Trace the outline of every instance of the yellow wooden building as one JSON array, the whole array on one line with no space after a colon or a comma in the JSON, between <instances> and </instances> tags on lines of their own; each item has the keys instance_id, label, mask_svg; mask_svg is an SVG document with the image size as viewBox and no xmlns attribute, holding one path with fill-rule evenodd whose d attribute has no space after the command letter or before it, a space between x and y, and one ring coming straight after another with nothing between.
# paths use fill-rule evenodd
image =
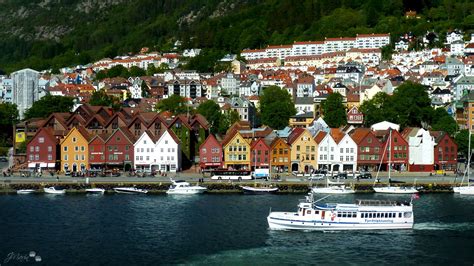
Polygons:
<instances>
[{"instance_id":1,"label":"yellow wooden building","mask_svg":"<svg viewBox=\"0 0 474 266\"><path fill-rule=\"evenodd\" d=\"M302 173L300 172L310 173L313 169L317 169L317 144L311 134L307 129L301 128L295 128L288 137L288 143L291 147L291 171Z\"/></svg>"},{"instance_id":2,"label":"yellow wooden building","mask_svg":"<svg viewBox=\"0 0 474 266\"><path fill-rule=\"evenodd\" d=\"M235 170L239 170L250 169L250 152L251 148L250 143L246 141L242 135L237 131L232 131L234 132L229 132L223 142L224 158L224 168L230 168Z\"/></svg>"},{"instance_id":3,"label":"yellow wooden building","mask_svg":"<svg viewBox=\"0 0 474 266\"><path fill-rule=\"evenodd\" d=\"M86 129L80 126L72 128L65 137L61 140L60 144L61 156L61 172L78 172L85 171L89 168L88 161L88 144L90 136Z\"/></svg>"}]
</instances>

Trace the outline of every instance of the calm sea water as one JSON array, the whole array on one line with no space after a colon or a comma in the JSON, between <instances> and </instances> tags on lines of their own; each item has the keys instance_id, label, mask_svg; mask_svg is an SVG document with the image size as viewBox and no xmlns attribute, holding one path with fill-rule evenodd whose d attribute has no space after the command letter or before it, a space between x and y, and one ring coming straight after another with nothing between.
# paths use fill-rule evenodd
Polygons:
<instances>
[{"instance_id":1,"label":"calm sea water","mask_svg":"<svg viewBox=\"0 0 474 266\"><path fill-rule=\"evenodd\" d=\"M264 195L260 196L228 195L167 196L150 195L12 195L0 196L0 265L26 264L37 265L151 265L161 264L230 265L278 265L282 264L361 265L392 264L396 265L417 264L474 265L474 197L445 194L441 195L424 195L416 202L415 211L416 229L400 231L328 232L291 232L269 231L266 220L269 209L294 211L300 195ZM10 254L27 254L34 250L43 260L39 263L34 262L4 261ZM397 196L363 195L346 195L327 198L333 202L352 202L357 198L401 198Z\"/></svg>"}]
</instances>

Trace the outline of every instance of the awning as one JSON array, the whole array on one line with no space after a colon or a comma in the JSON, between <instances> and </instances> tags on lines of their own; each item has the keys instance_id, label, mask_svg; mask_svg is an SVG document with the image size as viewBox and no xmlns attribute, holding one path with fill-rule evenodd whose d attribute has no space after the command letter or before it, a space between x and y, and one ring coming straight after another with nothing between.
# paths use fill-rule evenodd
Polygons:
<instances>
[{"instance_id":1,"label":"awning","mask_svg":"<svg viewBox=\"0 0 474 266\"><path fill-rule=\"evenodd\" d=\"M36 167L36 163L28 163L28 168L35 168Z\"/></svg>"},{"instance_id":2,"label":"awning","mask_svg":"<svg viewBox=\"0 0 474 266\"><path fill-rule=\"evenodd\" d=\"M49 168L54 168L55 167L55 163L48 163L47 166Z\"/></svg>"},{"instance_id":3,"label":"awning","mask_svg":"<svg viewBox=\"0 0 474 266\"><path fill-rule=\"evenodd\" d=\"M46 168L47 167L47 163L40 163L40 167L42 168Z\"/></svg>"}]
</instances>

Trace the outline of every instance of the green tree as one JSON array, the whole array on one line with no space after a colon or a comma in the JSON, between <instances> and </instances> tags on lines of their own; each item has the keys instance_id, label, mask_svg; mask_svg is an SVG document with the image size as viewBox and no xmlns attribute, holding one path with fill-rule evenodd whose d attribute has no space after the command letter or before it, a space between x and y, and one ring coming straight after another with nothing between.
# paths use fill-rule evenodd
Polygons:
<instances>
[{"instance_id":1,"label":"green tree","mask_svg":"<svg viewBox=\"0 0 474 266\"><path fill-rule=\"evenodd\" d=\"M0 132L0 146L13 146L13 127L18 121L19 113L16 104L6 103L0 103L0 128L2 129Z\"/></svg>"},{"instance_id":2,"label":"green tree","mask_svg":"<svg viewBox=\"0 0 474 266\"><path fill-rule=\"evenodd\" d=\"M24 115L25 119L36 118L46 118L51 114L57 112L70 112L74 105L74 99L70 97L46 95L39 100L33 103L32 107L26 110Z\"/></svg>"},{"instance_id":3,"label":"green tree","mask_svg":"<svg viewBox=\"0 0 474 266\"><path fill-rule=\"evenodd\" d=\"M207 119L211 126L211 133L215 133L214 134L219 132L220 125L223 118L223 116L221 112L220 107L217 103L211 100L209 100L199 105L196 112L202 115Z\"/></svg>"},{"instance_id":4,"label":"green tree","mask_svg":"<svg viewBox=\"0 0 474 266\"><path fill-rule=\"evenodd\" d=\"M104 70L100 70L100 71L96 73L95 78L95 80L99 81L104 79L108 77L107 73L108 72Z\"/></svg>"},{"instance_id":5,"label":"green tree","mask_svg":"<svg viewBox=\"0 0 474 266\"><path fill-rule=\"evenodd\" d=\"M230 111L225 112L220 121L219 124L218 132L221 134L226 134L226 133L230 126L231 126L236 122L240 121L240 117L237 111L233 110L228 110Z\"/></svg>"},{"instance_id":6,"label":"green tree","mask_svg":"<svg viewBox=\"0 0 474 266\"><path fill-rule=\"evenodd\" d=\"M463 129L456 133L454 137L454 140L458 146L458 152L462 154L467 158L469 149L468 150L469 142L469 131L465 129ZM471 149L473 149L474 147L474 136L471 136Z\"/></svg>"},{"instance_id":7,"label":"green tree","mask_svg":"<svg viewBox=\"0 0 474 266\"><path fill-rule=\"evenodd\" d=\"M152 76L156 73L158 73L158 70L156 68L154 64L149 64L147 69L146 71L146 75L148 76Z\"/></svg>"},{"instance_id":8,"label":"green tree","mask_svg":"<svg viewBox=\"0 0 474 266\"><path fill-rule=\"evenodd\" d=\"M150 90L148 86L144 80L143 79L141 86L141 96L145 98L148 98L150 95Z\"/></svg>"},{"instance_id":9,"label":"green tree","mask_svg":"<svg viewBox=\"0 0 474 266\"><path fill-rule=\"evenodd\" d=\"M325 101L322 102L322 106L324 114L324 119L330 128L337 128L347 124L347 114L346 109L343 103L343 97L340 93L336 93L330 94Z\"/></svg>"},{"instance_id":10,"label":"green tree","mask_svg":"<svg viewBox=\"0 0 474 266\"><path fill-rule=\"evenodd\" d=\"M187 113L188 109L186 101L183 97L182 97L178 95L174 94L169 97L165 99L162 100L156 104L156 109L160 111L160 112L167 111L168 111L175 115Z\"/></svg>"},{"instance_id":11,"label":"green tree","mask_svg":"<svg viewBox=\"0 0 474 266\"><path fill-rule=\"evenodd\" d=\"M121 65L116 65L108 70L107 72L107 76L110 78L118 77L122 77L126 78L130 77L130 73L128 70L128 69Z\"/></svg>"},{"instance_id":12,"label":"green tree","mask_svg":"<svg viewBox=\"0 0 474 266\"><path fill-rule=\"evenodd\" d=\"M433 109L431 106L431 101L423 85L407 81L398 87L394 92L392 102L394 111L397 115L395 123L398 123L403 128L407 126L420 127L422 126L422 122L429 123L432 117Z\"/></svg>"},{"instance_id":13,"label":"green tree","mask_svg":"<svg viewBox=\"0 0 474 266\"><path fill-rule=\"evenodd\" d=\"M393 106L391 102L391 97L387 94L383 92L378 92L373 98L362 103L359 109L364 115L364 126L369 127L373 124L386 120L390 121L394 121L395 114L394 116Z\"/></svg>"},{"instance_id":14,"label":"green tree","mask_svg":"<svg viewBox=\"0 0 474 266\"><path fill-rule=\"evenodd\" d=\"M296 114L296 110L291 98L287 91L277 86L271 86L264 89L262 94L260 98L260 108L262 123L274 129L282 129L287 126L288 126L290 117Z\"/></svg>"},{"instance_id":15,"label":"green tree","mask_svg":"<svg viewBox=\"0 0 474 266\"><path fill-rule=\"evenodd\" d=\"M116 99L113 99L116 97L110 96L108 95L104 89L103 89L93 92L89 101L89 104L95 106L106 106L111 107L116 103Z\"/></svg>"},{"instance_id":16,"label":"green tree","mask_svg":"<svg viewBox=\"0 0 474 266\"><path fill-rule=\"evenodd\" d=\"M141 68L140 68L136 66L132 66L129 70L129 76L134 77L141 77L146 75L146 71Z\"/></svg>"},{"instance_id":17,"label":"green tree","mask_svg":"<svg viewBox=\"0 0 474 266\"><path fill-rule=\"evenodd\" d=\"M433 131L434 130L439 131L443 131L447 132L450 136L454 136L454 135L458 130L458 126L456 122L453 117L449 115L447 111L443 108L438 108L434 110L433 115L431 126Z\"/></svg>"}]
</instances>

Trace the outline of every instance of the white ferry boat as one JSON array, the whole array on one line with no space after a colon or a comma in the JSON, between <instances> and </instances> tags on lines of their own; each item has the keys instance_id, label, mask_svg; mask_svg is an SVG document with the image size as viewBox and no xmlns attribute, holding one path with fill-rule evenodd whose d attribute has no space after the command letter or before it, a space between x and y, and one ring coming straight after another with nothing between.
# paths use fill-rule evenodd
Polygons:
<instances>
[{"instance_id":1,"label":"white ferry boat","mask_svg":"<svg viewBox=\"0 0 474 266\"><path fill-rule=\"evenodd\" d=\"M267 218L270 230L318 230L322 231L337 230L364 230L387 229L412 229L414 222L413 206L411 202L404 202L384 200L357 200L355 204L347 204L333 203L317 204L310 194L305 201L299 203L297 212L271 212Z\"/></svg>"}]
</instances>

